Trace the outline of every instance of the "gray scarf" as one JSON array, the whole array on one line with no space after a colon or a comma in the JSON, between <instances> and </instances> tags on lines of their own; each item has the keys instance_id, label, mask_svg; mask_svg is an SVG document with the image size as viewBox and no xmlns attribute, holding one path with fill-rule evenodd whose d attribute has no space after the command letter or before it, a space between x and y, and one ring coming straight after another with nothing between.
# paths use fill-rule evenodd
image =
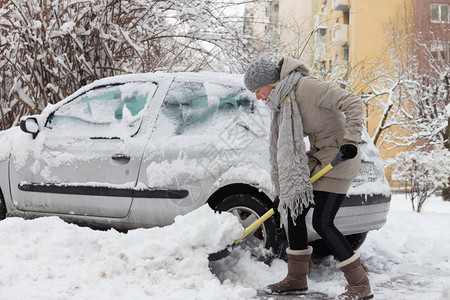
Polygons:
<instances>
[{"instance_id":1,"label":"gray scarf","mask_svg":"<svg viewBox=\"0 0 450 300\"><path fill-rule=\"evenodd\" d=\"M270 152L271 178L280 201L278 208L282 222L287 229L287 215L289 211L294 224L298 215L302 213L303 209L314 203L312 186L310 182L310 174L307 162L306 150L304 141L302 120L295 97L295 86L303 75L297 71L293 71L286 78L281 81L271 93L266 102L268 106L272 111L272 116L270 136Z\"/></svg>"}]
</instances>

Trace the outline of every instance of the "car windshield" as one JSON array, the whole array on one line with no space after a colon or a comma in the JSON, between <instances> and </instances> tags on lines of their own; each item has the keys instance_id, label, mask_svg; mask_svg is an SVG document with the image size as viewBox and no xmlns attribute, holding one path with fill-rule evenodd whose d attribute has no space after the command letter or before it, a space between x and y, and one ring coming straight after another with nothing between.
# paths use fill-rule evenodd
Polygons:
<instances>
[{"instance_id":1,"label":"car windshield","mask_svg":"<svg viewBox=\"0 0 450 300\"><path fill-rule=\"evenodd\" d=\"M162 110L162 114L169 119L172 126L173 134L177 135L182 134L188 130L210 121L214 116L217 117L228 114L235 114L239 111L250 112L253 110L254 100L253 94L241 87L225 85L207 82L202 83L177 81L172 84L172 86L165 99Z\"/></svg>"}]
</instances>

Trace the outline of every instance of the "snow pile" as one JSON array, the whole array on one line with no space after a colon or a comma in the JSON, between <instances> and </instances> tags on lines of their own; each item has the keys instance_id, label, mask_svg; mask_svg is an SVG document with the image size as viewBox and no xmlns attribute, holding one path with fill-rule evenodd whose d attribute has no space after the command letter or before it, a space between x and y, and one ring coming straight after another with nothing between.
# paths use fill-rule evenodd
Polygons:
<instances>
[{"instance_id":1,"label":"snow pile","mask_svg":"<svg viewBox=\"0 0 450 300\"><path fill-rule=\"evenodd\" d=\"M207 254L223 249L243 232L236 218L226 213L214 214L206 205L189 214L178 218L173 225L162 228L134 230L124 234L113 231L97 231L68 224L55 217L27 220L8 218L0 222L0 281L1 299L15 300L64 299L218 299L270 299L271 297L255 291L261 290L268 284L283 279L286 274L286 262L276 259L270 266L254 260L247 251L236 249L228 258L208 265ZM450 236L447 231L450 226L450 202L443 202L439 196L428 200L421 214L412 212L409 200L403 195L393 195L390 214L386 225L378 231L370 232L360 251L362 259L369 269L369 277L377 299L425 299L446 300L450 294ZM345 290L345 280L342 273L335 267L336 261L330 256L316 264L309 279L309 291L326 293L332 298Z\"/></svg>"},{"instance_id":2,"label":"snow pile","mask_svg":"<svg viewBox=\"0 0 450 300\"><path fill-rule=\"evenodd\" d=\"M412 211L410 199L404 195L395 194L391 205L391 209L387 225L378 231L369 233L366 243L362 247L362 254L368 265L371 272L370 277L377 293L377 299L430 299L445 300L450 298L446 297L450 292L450 236L447 231L450 226L450 202L443 201L441 197L433 196L426 201L423 208L423 212L419 214Z\"/></svg>"},{"instance_id":3,"label":"snow pile","mask_svg":"<svg viewBox=\"0 0 450 300\"><path fill-rule=\"evenodd\" d=\"M253 289L233 284L222 283L209 270L208 254L221 250L241 236L243 229L236 218L228 213L216 214L207 206L203 206L191 213L184 216L177 217L173 225L161 228L132 230L125 235L114 230L104 231L96 231L65 223L56 217L43 218L27 221L16 218L9 218L0 222L0 235L2 239L0 247L0 288L2 292L2 299L197 299L211 299L212 295L220 294L222 299L251 298L257 294Z\"/></svg>"}]
</instances>

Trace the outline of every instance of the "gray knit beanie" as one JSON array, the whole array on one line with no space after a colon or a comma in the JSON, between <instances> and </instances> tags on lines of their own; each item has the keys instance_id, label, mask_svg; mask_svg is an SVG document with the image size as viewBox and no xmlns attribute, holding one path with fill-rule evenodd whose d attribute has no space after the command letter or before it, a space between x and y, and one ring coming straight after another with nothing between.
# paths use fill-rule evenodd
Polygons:
<instances>
[{"instance_id":1,"label":"gray knit beanie","mask_svg":"<svg viewBox=\"0 0 450 300\"><path fill-rule=\"evenodd\" d=\"M253 92L258 89L262 87L267 85L272 84L280 80L280 67L274 63L267 60L261 59L250 64L250 65L244 77L244 82L246 86L249 90Z\"/></svg>"}]
</instances>

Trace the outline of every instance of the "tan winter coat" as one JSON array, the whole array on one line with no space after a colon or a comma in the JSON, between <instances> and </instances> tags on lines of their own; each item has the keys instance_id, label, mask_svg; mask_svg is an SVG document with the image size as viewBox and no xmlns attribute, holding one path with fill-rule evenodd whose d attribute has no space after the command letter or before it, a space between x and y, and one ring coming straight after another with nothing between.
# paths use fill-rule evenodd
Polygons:
<instances>
[{"instance_id":1,"label":"tan winter coat","mask_svg":"<svg viewBox=\"0 0 450 300\"><path fill-rule=\"evenodd\" d=\"M358 145L361 141L363 108L361 100L356 96L333 84L324 82L316 78L309 76L309 71L301 62L292 58L286 57L280 61L281 71L281 81L291 72L296 69L304 75L297 84L296 91L296 99L302 119L304 135L309 137L311 149L308 154L311 177L334 159L341 145L348 144ZM314 190L346 194L360 167L361 156L358 148L358 153L355 158L341 163L334 168L313 184Z\"/></svg>"}]
</instances>

